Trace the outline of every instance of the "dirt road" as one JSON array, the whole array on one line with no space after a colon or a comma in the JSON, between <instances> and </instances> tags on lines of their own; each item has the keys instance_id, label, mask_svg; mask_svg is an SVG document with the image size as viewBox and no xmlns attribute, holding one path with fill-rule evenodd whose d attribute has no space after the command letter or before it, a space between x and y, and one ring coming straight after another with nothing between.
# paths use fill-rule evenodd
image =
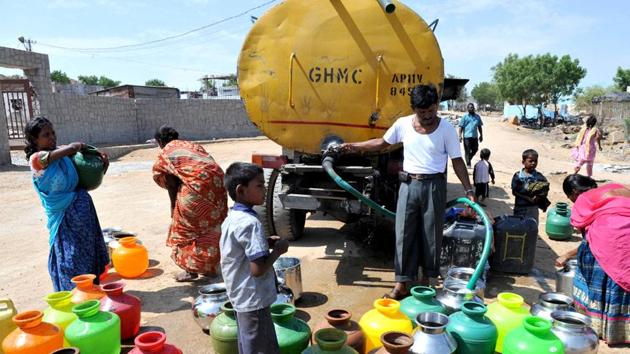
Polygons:
<instances>
[{"instance_id":1,"label":"dirt road","mask_svg":"<svg viewBox=\"0 0 630 354\"><path fill-rule=\"evenodd\" d=\"M152 267L143 279L126 280L127 290L143 300L143 325L147 328L159 327L167 332L170 342L176 343L187 353L211 353L210 338L201 332L192 319L190 307L198 286L208 281L204 280L192 285L173 282L172 276L179 270L169 258L170 251L164 244L170 220L167 192L152 182L150 169L157 149L135 151L113 162L102 186L92 193L102 227L117 226L137 233L149 250ZM309 218L304 238L291 244L289 255L301 257L305 295L298 303L299 315L313 325L320 320L326 310L335 307L349 308L357 318L370 308L373 301L387 291L394 284L392 254L377 253L370 248L347 237L340 229L343 224L314 215ZM13 167L0 169L0 193L3 199L0 208L0 297L12 297L19 310L45 308L43 297L53 289L47 272L48 245L45 215L31 184L27 167ZM568 150L559 147L564 141L545 141L543 137L499 122L497 118L486 117L485 122L485 141L480 145L492 151L491 161L497 174L497 183L492 187L488 210L494 215L510 213L513 201L509 187L512 175L521 165L521 152L527 148L535 148L540 154L539 170L552 181L551 202L566 200L561 191L561 182L565 175L553 172L569 171ZM543 290L551 290L555 287L553 261L558 254L578 245L579 238L566 242L551 241L544 234L545 216L541 216L541 237L538 242L534 277L491 276L486 292L486 300L493 301L499 291L514 291L522 295L531 304ZM225 169L232 161L248 161L252 152L277 153L281 151L279 146L267 139L255 139L212 143L205 146ZM630 184L630 175L608 173L596 170L596 178ZM457 177L450 175L449 197L458 197L464 190L455 182ZM601 353L623 352L621 349L610 349L603 343ZM120 279L112 271L105 282ZM600 163L613 163L602 159ZM389 245L393 240L384 240Z\"/></svg>"}]
</instances>

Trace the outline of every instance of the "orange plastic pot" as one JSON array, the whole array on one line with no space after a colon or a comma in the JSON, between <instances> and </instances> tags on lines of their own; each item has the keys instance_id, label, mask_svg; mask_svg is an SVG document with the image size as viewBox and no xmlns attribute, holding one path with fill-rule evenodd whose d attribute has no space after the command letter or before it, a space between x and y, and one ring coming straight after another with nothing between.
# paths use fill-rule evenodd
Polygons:
<instances>
[{"instance_id":1,"label":"orange plastic pot","mask_svg":"<svg viewBox=\"0 0 630 354\"><path fill-rule=\"evenodd\" d=\"M91 299L100 300L104 295L105 297L105 292L102 291L99 286L95 285L93 282L96 276L92 274L85 274L74 277L70 280L77 286L72 290L72 294L71 303L78 304Z\"/></svg>"},{"instance_id":2,"label":"orange plastic pot","mask_svg":"<svg viewBox=\"0 0 630 354\"><path fill-rule=\"evenodd\" d=\"M49 353L54 351L63 347L63 342L64 338L63 331L58 327L52 324L46 322L42 322L43 314L41 311L27 311L18 314L13 317L13 321L18 327L6 337L2 343L2 349L5 354L24 354Z\"/></svg>"},{"instance_id":3,"label":"orange plastic pot","mask_svg":"<svg viewBox=\"0 0 630 354\"><path fill-rule=\"evenodd\" d=\"M149 263L148 253L145 247L136 243L136 237L126 237L119 240L120 246L113 251L112 260L116 272L121 276L125 278L136 278L142 275L148 267Z\"/></svg>"}]
</instances>

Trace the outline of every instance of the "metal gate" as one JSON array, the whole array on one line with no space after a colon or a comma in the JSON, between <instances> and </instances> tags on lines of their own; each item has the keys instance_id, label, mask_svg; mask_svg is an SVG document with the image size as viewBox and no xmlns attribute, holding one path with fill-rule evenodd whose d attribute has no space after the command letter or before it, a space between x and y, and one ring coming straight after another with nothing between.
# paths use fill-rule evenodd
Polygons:
<instances>
[{"instance_id":1,"label":"metal gate","mask_svg":"<svg viewBox=\"0 0 630 354\"><path fill-rule=\"evenodd\" d=\"M4 104L6 118L6 122L10 139L24 139L24 129L27 123L33 116L33 91L28 80L20 79L14 80L0 80L0 90Z\"/></svg>"}]
</instances>

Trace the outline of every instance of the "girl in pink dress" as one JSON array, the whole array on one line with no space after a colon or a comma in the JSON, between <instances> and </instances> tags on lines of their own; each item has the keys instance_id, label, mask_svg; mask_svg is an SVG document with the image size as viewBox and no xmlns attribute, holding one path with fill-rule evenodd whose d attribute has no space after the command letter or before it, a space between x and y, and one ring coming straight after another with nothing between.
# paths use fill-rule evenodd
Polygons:
<instances>
[{"instance_id":1,"label":"girl in pink dress","mask_svg":"<svg viewBox=\"0 0 630 354\"><path fill-rule=\"evenodd\" d=\"M598 128L596 128L597 120L594 115L590 115L587 120L585 126L580 131L576 139L575 145L576 145L572 152L573 159L576 161L575 169L575 173L578 174L582 166L586 163L586 170L588 178L592 176L593 165L596 154L596 142L599 147L600 152L602 150L601 143L601 134Z\"/></svg>"}]
</instances>

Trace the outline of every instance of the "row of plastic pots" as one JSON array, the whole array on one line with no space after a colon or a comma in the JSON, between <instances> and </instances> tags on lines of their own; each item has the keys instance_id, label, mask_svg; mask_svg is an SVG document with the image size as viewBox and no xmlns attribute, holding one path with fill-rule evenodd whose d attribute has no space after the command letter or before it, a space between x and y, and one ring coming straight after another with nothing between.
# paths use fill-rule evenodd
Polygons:
<instances>
[{"instance_id":1,"label":"row of plastic pots","mask_svg":"<svg viewBox=\"0 0 630 354\"><path fill-rule=\"evenodd\" d=\"M50 306L43 311L28 311L17 314L11 302L5 302L7 308L4 312L13 316L2 316L3 312L0 308L0 337L4 354L30 353L48 353L66 346L73 346L82 353L119 353L121 349L121 340L133 338L138 334L140 326L141 302L137 297L122 292L125 285L121 281L107 284L100 287L93 284L95 276L87 274L72 278L77 287L71 291L63 291L50 294L44 299ZM182 353L175 347L166 343L166 336L159 332L146 332L136 337L134 342L137 348L131 353Z\"/></svg>"},{"instance_id":2,"label":"row of plastic pots","mask_svg":"<svg viewBox=\"0 0 630 354\"><path fill-rule=\"evenodd\" d=\"M590 327L590 318L571 311L572 298L556 293L547 293L540 296L540 301L529 309L521 296L511 293L500 293L497 301L487 306L477 302L464 302L459 311L449 312L434 299L435 291L427 287L417 287L411 290L414 295L399 302L391 299L379 299L374 302L374 308L363 315L358 323L351 320L351 314L347 311L339 309L328 311L325 320L314 328L312 339L313 345L308 352L315 353L319 350L347 352L372 353L382 346L388 346L383 340L383 334L392 331L397 332L396 338L408 344L403 334L414 337L415 344L409 345L411 353L495 353L522 353L563 352L565 348L572 353L597 353L598 337ZM307 348L311 331L304 322L293 317L296 308L288 304L275 304L270 308L281 353L297 353ZM215 352L221 354L237 353L237 331L235 315L230 303L226 302L222 307L222 311L209 326ZM321 328L334 328L345 332L345 337L328 330L318 337ZM346 345L354 351L342 346L333 350L326 340L337 343L347 341ZM395 347L396 353L405 348Z\"/></svg>"},{"instance_id":3,"label":"row of plastic pots","mask_svg":"<svg viewBox=\"0 0 630 354\"><path fill-rule=\"evenodd\" d=\"M540 348L547 345L552 352L562 352L563 348L570 348L570 353L596 353L598 344L598 337L590 327L590 318L572 311L572 298L559 293L546 293L541 295L538 303L529 309L521 296L513 293L500 293L497 301L487 306L479 302L464 302L456 308L446 306L435 300L435 291L427 287L417 287L412 289L413 295L399 302L393 300L379 299L374 302L374 308L362 317L359 324L366 336L366 352L379 345L380 336L386 331L394 330L409 334L414 324L418 327L414 333L415 343L411 349L412 353L490 353L543 353ZM520 342L524 338L529 338L524 342Z\"/></svg>"}]
</instances>

